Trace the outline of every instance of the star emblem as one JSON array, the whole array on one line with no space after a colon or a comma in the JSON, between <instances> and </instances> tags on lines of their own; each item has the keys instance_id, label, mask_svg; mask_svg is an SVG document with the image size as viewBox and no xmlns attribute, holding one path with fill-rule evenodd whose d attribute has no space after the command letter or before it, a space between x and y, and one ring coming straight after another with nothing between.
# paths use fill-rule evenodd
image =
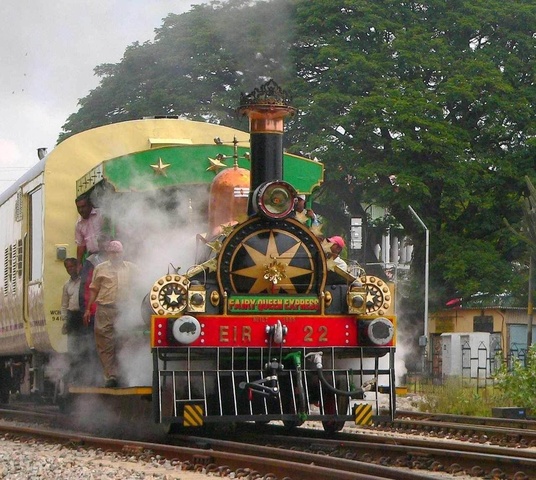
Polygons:
<instances>
[{"instance_id":1,"label":"star emblem","mask_svg":"<svg viewBox=\"0 0 536 480\"><path fill-rule=\"evenodd\" d=\"M210 248L216 253L218 253L221 249L222 244L220 240L216 239L216 240L209 242L208 241L206 245Z\"/></svg>"},{"instance_id":2,"label":"star emblem","mask_svg":"<svg viewBox=\"0 0 536 480\"><path fill-rule=\"evenodd\" d=\"M158 159L158 164L154 164L150 165L153 169L155 174L158 175L167 176L165 169L166 169L172 164L165 164L163 163L161 158Z\"/></svg>"},{"instance_id":3,"label":"star emblem","mask_svg":"<svg viewBox=\"0 0 536 480\"><path fill-rule=\"evenodd\" d=\"M332 243L331 243L326 239L324 239L321 244L322 248L324 252L328 257L331 252L331 247Z\"/></svg>"},{"instance_id":4,"label":"star emblem","mask_svg":"<svg viewBox=\"0 0 536 480\"><path fill-rule=\"evenodd\" d=\"M291 279L312 273L312 269L306 267L293 264L293 260L302 243L298 241L280 248L277 243L276 238L272 230L269 235L268 245L266 251L259 251L244 243L243 247L247 252L253 261L251 266L232 271L231 274L256 279L248 293L252 294L256 294L265 292L276 293L283 291L287 293L296 294L296 288ZM277 278L277 282L273 281Z\"/></svg>"},{"instance_id":5,"label":"star emblem","mask_svg":"<svg viewBox=\"0 0 536 480\"><path fill-rule=\"evenodd\" d=\"M187 278L191 278L196 275L204 271L208 272L207 273L216 271L217 267L217 257L210 259L201 264L193 266L187 271L186 276Z\"/></svg>"},{"instance_id":6,"label":"star emblem","mask_svg":"<svg viewBox=\"0 0 536 480\"><path fill-rule=\"evenodd\" d=\"M319 225L314 225L310 227L311 232L316 236L319 237L323 236L322 235L322 229L323 225L321 224L317 224Z\"/></svg>"},{"instance_id":7,"label":"star emblem","mask_svg":"<svg viewBox=\"0 0 536 480\"><path fill-rule=\"evenodd\" d=\"M176 303L174 304L178 303L180 295L173 291L173 292L167 295L170 304Z\"/></svg>"},{"instance_id":8,"label":"star emblem","mask_svg":"<svg viewBox=\"0 0 536 480\"><path fill-rule=\"evenodd\" d=\"M228 167L220 160L225 157L218 155L217 157L213 159L209 157L208 159L210 163L210 166L205 170L208 171L213 171L217 174L219 170Z\"/></svg>"},{"instance_id":9,"label":"star emblem","mask_svg":"<svg viewBox=\"0 0 536 480\"><path fill-rule=\"evenodd\" d=\"M303 212L295 212L295 218L301 223L305 225L308 219L306 210L301 211Z\"/></svg>"}]
</instances>

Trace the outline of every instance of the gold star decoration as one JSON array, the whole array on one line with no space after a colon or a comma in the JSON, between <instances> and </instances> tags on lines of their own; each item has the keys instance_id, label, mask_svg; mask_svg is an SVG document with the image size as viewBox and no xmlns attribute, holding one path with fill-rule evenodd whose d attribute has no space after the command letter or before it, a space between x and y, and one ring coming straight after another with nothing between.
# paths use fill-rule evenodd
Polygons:
<instances>
[{"instance_id":1,"label":"gold star decoration","mask_svg":"<svg viewBox=\"0 0 536 480\"><path fill-rule=\"evenodd\" d=\"M327 267L329 271L335 271L335 268L337 265L332 257L331 246L333 245L328 239L324 239L321 244L323 250L327 258Z\"/></svg>"},{"instance_id":2,"label":"gold star decoration","mask_svg":"<svg viewBox=\"0 0 536 480\"><path fill-rule=\"evenodd\" d=\"M205 270L207 274L208 273L216 271L217 267L217 257L208 260L201 264L194 266L189 269L185 275L187 278L191 278Z\"/></svg>"},{"instance_id":3,"label":"gold star decoration","mask_svg":"<svg viewBox=\"0 0 536 480\"><path fill-rule=\"evenodd\" d=\"M292 265L291 262L301 246L301 242L297 242L293 245L284 248L280 252L273 232L270 232L268 246L266 252L260 252L246 244L243 245L253 261L253 265L230 272L234 275L239 275L250 278L255 279L255 282L248 293L252 294L256 294L264 292L277 293L282 291L292 294L296 294L296 288L292 282L292 279L306 274L310 274L313 270Z\"/></svg>"},{"instance_id":4,"label":"gold star decoration","mask_svg":"<svg viewBox=\"0 0 536 480\"><path fill-rule=\"evenodd\" d=\"M318 224L310 227L311 232L316 236L318 237L322 236L322 232L323 224Z\"/></svg>"},{"instance_id":5,"label":"gold star decoration","mask_svg":"<svg viewBox=\"0 0 536 480\"><path fill-rule=\"evenodd\" d=\"M163 163L161 158L158 159L158 164L154 164L150 165L153 169L155 174L158 175L167 176L165 169L166 169L172 164L165 164Z\"/></svg>"},{"instance_id":6,"label":"gold star decoration","mask_svg":"<svg viewBox=\"0 0 536 480\"><path fill-rule=\"evenodd\" d=\"M222 243L220 240L216 239L214 240L205 244L210 248L210 249L216 253L218 253L221 249Z\"/></svg>"},{"instance_id":7,"label":"gold star decoration","mask_svg":"<svg viewBox=\"0 0 536 480\"><path fill-rule=\"evenodd\" d=\"M237 224L239 222L235 221L234 221L223 224L221 224L220 227L222 231L222 234L226 237L231 233Z\"/></svg>"},{"instance_id":8,"label":"gold star decoration","mask_svg":"<svg viewBox=\"0 0 536 480\"><path fill-rule=\"evenodd\" d=\"M167 295L167 297L170 304L176 303L174 304L178 303L179 298L180 296L177 292L173 291L172 292Z\"/></svg>"},{"instance_id":9,"label":"gold star decoration","mask_svg":"<svg viewBox=\"0 0 536 480\"><path fill-rule=\"evenodd\" d=\"M329 255L331 252L331 247L332 243L327 239L323 239L323 240L321 244L323 250L326 255Z\"/></svg>"},{"instance_id":10,"label":"gold star decoration","mask_svg":"<svg viewBox=\"0 0 536 480\"><path fill-rule=\"evenodd\" d=\"M309 219L307 215L307 211L305 209L301 212L295 212L295 217L300 223L305 224L306 224L307 220Z\"/></svg>"},{"instance_id":11,"label":"gold star decoration","mask_svg":"<svg viewBox=\"0 0 536 480\"><path fill-rule=\"evenodd\" d=\"M217 174L220 169L227 168L227 165L220 160L224 157L219 155L217 157L213 159L209 157L208 159L210 163L210 166L205 170L208 171L213 171Z\"/></svg>"}]
</instances>

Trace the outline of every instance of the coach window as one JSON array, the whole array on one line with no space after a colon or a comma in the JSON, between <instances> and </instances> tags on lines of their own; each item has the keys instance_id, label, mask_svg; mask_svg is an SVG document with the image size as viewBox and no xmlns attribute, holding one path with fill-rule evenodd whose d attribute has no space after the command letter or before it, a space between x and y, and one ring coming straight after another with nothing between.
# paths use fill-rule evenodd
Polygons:
<instances>
[{"instance_id":1,"label":"coach window","mask_svg":"<svg viewBox=\"0 0 536 480\"><path fill-rule=\"evenodd\" d=\"M30 230L31 234L29 238L30 264L30 281L42 279L43 245L43 220L42 216L43 202L42 188L39 188L30 193L29 197L30 217Z\"/></svg>"}]
</instances>

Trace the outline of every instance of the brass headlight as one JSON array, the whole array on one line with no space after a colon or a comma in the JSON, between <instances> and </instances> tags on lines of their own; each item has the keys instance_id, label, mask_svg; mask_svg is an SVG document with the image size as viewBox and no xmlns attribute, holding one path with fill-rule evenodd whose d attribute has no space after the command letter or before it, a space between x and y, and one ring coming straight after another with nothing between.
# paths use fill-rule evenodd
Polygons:
<instances>
[{"instance_id":1,"label":"brass headlight","mask_svg":"<svg viewBox=\"0 0 536 480\"><path fill-rule=\"evenodd\" d=\"M365 314L367 309L366 301L367 299L367 290L365 285L358 280L355 280L350 286L347 293L347 298L348 312L351 314Z\"/></svg>"},{"instance_id":2,"label":"brass headlight","mask_svg":"<svg viewBox=\"0 0 536 480\"><path fill-rule=\"evenodd\" d=\"M274 181L262 184L256 189L253 195L254 205L255 210L268 218L279 219L288 217L292 212L294 208L294 203L297 195L293 186L283 181Z\"/></svg>"},{"instance_id":3,"label":"brass headlight","mask_svg":"<svg viewBox=\"0 0 536 480\"><path fill-rule=\"evenodd\" d=\"M190 285L188 293L188 312L206 312L206 291L203 285Z\"/></svg>"}]
</instances>

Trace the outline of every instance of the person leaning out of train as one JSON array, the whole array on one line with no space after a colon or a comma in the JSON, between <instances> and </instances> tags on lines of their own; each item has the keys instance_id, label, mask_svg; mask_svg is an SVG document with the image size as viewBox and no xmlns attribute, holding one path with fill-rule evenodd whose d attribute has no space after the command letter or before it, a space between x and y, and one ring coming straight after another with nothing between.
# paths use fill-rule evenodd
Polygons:
<instances>
[{"instance_id":1,"label":"person leaning out of train","mask_svg":"<svg viewBox=\"0 0 536 480\"><path fill-rule=\"evenodd\" d=\"M116 325L120 312L120 306L125 303L136 279L139 275L138 269L134 263L123 260L123 244L115 239L109 243L107 248L108 260L96 266L93 273L93 277L90 286L90 297L84 313L84 323L89 324L92 304L97 303L94 328L96 348L102 366L105 379L105 387L114 388L118 386L119 380L119 367L116 352Z\"/></svg>"},{"instance_id":2,"label":"person leaning out of train","mask_svg":"<svg viewBox=\"0 0 536 480\"><path fill-rule=\"evenodd\" d=\"M91 283L93 274L95 267L108 259L107 247L110 242L110 236L101 233L98 240L98 251L87 256L84 261L80 273L80 293L79 298L80 308L82 312L85 312L86 306L88 304L90 293L89 287ZM96 304L93 304L91 311L91 318L94 317L96 309ZM90 326L92 327L92 322L90 322Z\"/></svg>"},{"instance_id":3,"label":"person leaning out of train","mask_svg":"<svg viewBox=\"0 0 536 480\"><path fill-rule=\"evenodd\" d=\"M330 244L328 255L328 259L334 260L335 265L345 271L348 271L348 266L346 262L340 257L341 252L345 249L345 243L344 239L340 236L333 236L327 239Z\"/></svg>"},{"instance_id":4,"label":"person leaning out of train","mask_svg":"<svg viewBox=\"0 0 536 480\"><path fill-rule=\"evenodd\" d=\"M99 245L99 252L88 255L84 260L80 274L80 289L79 296L80 309L84 315L90 296L90 287L95 267L107 260L108 256L106 249L110 241L109 235L101 234L98 241ZM101 382L102 374L102 370L99 359L97 355L94 332L94 320L97 306L94 302L90 309L90 313L88 321L84 323L87 334L86 341L87 346L86 367L82 373L80 382L90 385L96 385Z\"/></svg>"},{"instance_id":5,"label":"person leaning out of train","mask_svg":"<svg viewBox=\"0 0 536 480\"><path fill-rule=\"evenodd\" d=\"M313 210L306 208L306 196L301 194L297 197L294 209L294 215L297 220L301 223L306 225L310 227L319 225L320 223L317 216Z\"/></svg>"},{"instance_id":6,"label":"person leaning out of train","mask_svg":"<svg viewBox=\"0 0 536 480\"><path fill-rule=\"evenodd\" d=\"M69 361L69 372L67 376L69 383L77 376L81 361L81 355L79 342L83 327L83 322L82 313L79 307L79 296L80 280L78 262L76 258L66 258L64 261L64 266L69 276L63 287L62 293L61 314L63 322L62 333L67 335L67 349Z\"/></svg>"},{"instance_id":7,"label":"person leaning out of train","mask_svg":"<svg viewBox=\"0 0 536 480\"><path fill-rule=\"evenodd\" d=\"M102 230L103 220L101 215L98 209L94 208L93 204L89 195L85 194L78 197L75 201L79 217L75 226L75 242L77 246L77 259L81 268L84 258L93 253L97 253L99 249L98 244L98 239Z\"/></svg>"}]
</instances>

